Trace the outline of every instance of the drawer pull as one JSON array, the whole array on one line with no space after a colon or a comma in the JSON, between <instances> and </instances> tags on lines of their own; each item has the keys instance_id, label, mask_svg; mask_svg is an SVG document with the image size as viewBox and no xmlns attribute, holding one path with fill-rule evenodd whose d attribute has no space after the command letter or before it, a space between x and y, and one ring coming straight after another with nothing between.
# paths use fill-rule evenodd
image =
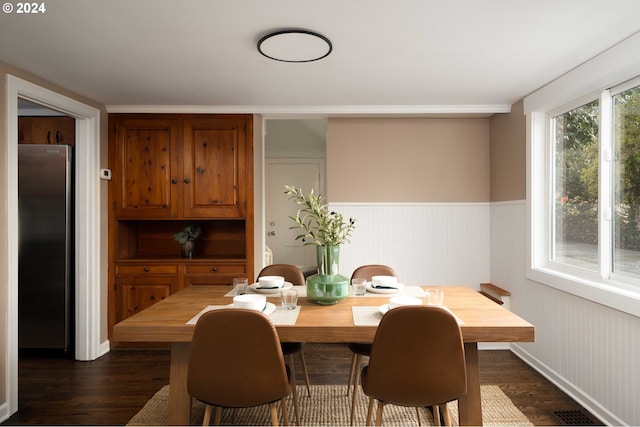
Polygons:
<instances>
[{"instance_id":1,"label":"drawer pull","mask_svg":"<svg viewBox=\"0 0 640 427\"><path fill-rule=\"evenodd\" d=\"M150 270L150 268L148 267L144 267L144 271L147 272L151 271Z\"/></svg>"},{"instance_id":2,"label":"drawer pull","mask_svg":"<svg viewBox=\"0 0 640 427\"><path fill-rule=\"evenodd\" d=\"M212 267L212 271L214 272L218 272L218 268L216 267Z\"/></svg>"}]
</instances>

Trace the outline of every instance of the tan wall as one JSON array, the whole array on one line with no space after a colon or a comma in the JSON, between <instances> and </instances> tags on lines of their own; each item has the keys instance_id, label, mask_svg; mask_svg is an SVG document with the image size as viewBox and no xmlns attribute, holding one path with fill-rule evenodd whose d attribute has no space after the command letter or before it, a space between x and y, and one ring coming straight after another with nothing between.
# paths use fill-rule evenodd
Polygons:
<instances>
[{"instance_id":1,"label":"tan wall","mask_svg":"<svg viewBox=\"0 0 640 427\"><path fill-rule=\"evenodd\" d=\"M491 141L490 146L491 198L492 202L515 200L524 200L526 196L526 119L523 108L523 102L521 101L512 106L511 113L493 115L490 120L490 129Z\"/></svg>"},{"instance_id":2,"label":"tan wall","mask_svg":"<svg viewBox=\"0 0 640 427\"><path fill-rule=\"evenodd\" d=\"M327 198L332 202L486 202L490 201L489 118L450 119L436 118L411 119L329 119L327 134Z\"/></svg>"},{"instance_id":3,"label":"tan wall","mask_svg":"<svg viewBox=\"0 0 640 427\"><path fill-rule=\"evenodd\" d=\"M6 110L6 76L9 74L92 106L101 110L101 145L100 150L103 161L101 167L106 167L107 129L107 115L105 107L62 88L56 86L38 77L14 68L0 62L0 209L0 241L3 245L0 251L0 313L7 313L7 307L6 295L8 283L4 280L7 276L7 197L6 190L8 177L7 172L7 146L6 135L7 131ZM4 368L6 367L5 350L7 346L7 337L5 333L7 329L6 316L2 315L0 319L0 348L4 349L0 353L0 405L6 402L7 398L6 394L7 376ZM104 244L104 258L100 263L106 267L101 275L103 279L102 294L106 296L107 280L106 266L107 262L107 226L106 217L107 186L105 183L101 189L101 204L105 207L104 220L101 226L101 240ZM101 322L101 331L105 332L101 338L101 342L106 340L106 299Z\"/></svg>"}]
</instances>

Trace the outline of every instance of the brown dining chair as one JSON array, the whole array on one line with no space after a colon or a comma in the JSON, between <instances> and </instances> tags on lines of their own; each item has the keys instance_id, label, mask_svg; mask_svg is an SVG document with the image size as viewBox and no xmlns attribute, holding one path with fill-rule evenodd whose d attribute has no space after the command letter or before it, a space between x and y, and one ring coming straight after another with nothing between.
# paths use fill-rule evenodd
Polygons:
<instances>
[{"instance_id":1,"label":"brown dining chair","mask_svg":"<svg viewBox=\"0 0 640 427\"><path fill-rule=\"evenodd\" d=\"M351 387L353 387L352 405L351 408L350 425L353 426L356 400L356 396L362 356L369 356L371 351L371 344L367 343L350 343L346 345L352 353L351 365L347 388L347 396ZM355 269L352 274L351 279L358 278L363 278L370 282L372 277L380 275L397 277L395 270L389 266L377 264L370 264L361 266Z\"/></svg>"},{"instance_id":2,"label":"brown dining chair","mask_svg":"<svg viewBox=\"0 0 640 427\"><path fill-rule=\"evenodd\" d=\"M284 280L298 286L304 286L306 283L303 272L297 266L289 264L271 264L262 269L258 276L283 276ZM305 343L295 342L288 342L286 343L281 343L282 350L284 355L288 360L291 370L291 375L292 385L296 384L294 360L294 354L299 353L308 394L311 398L311 393L310 384L306 362L303 348ZM296 394L298 393L294 390Z\"/></svg>"},{"instance_id":3,"label":"brown dining chair","mask_svg":"<svg viewBox=\"0 0 640 427\"><path fill-rule=\"evenodd\" d=\"M376 425L382 425L383 408L387 404L419 408L434 407L434 420L440 425L439 409L443 411L443 417L446 424L450 425L450 418L446 403L466 395L467 385L464 346L461 331L455 316L444 308L435 306L406 306L395 308L384 315L376 331L368 366L363 368L361 376L362 389L369 398L366 425L370 425L373 411L374 401L378 402L376 417Z\"/></svg>"},{"instance_id":4,"label":"brown dining chair","mask_svg":"<svg viewBox=\"0 0 640 427\"><path fill-rule=\"evenodd\" d=\"M195 327L191 347L187 378L187 390L190 396L206 404L203 425L209 425L212 409L216 408L214 423L219 426L222 408L240 408L269 404L272 425L278 426L278 415L275 402L281 401L283 424L289 425L286 399L292 392L277 331L267 316L262 313L252 310L231 308L210 311L201 316ZM294 397L294 407L298 406Z\"/></svg>"}]
</instances>

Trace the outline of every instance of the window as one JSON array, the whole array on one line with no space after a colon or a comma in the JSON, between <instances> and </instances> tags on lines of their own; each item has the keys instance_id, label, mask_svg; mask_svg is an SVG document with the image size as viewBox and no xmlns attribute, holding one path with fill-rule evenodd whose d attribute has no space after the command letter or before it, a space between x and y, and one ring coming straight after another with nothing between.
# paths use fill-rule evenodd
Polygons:
<instances>
[{"instance_id":1,"label":"window","mask_svg":"<svg viewBox=\"0 0 640 427\"><path fill-rule=\"evenodd\" d=\"M613 170L614 174L613 183L614 187L613 226L614 243L613 248L613 272L625 276L640 278L640 86L635 86L615 94L612 99L613 111Z\"/></svg>"},{"instance_id":2,"label":"window","mask_svg":"<svg viewBox=\"0 0 640 427\"><path fill-rule=\"evenodd\" d=\"M619 87L604 91L600 94L546 114L546 133L545 144L550 155L546 156L547 186L545 191L547 224L545 241L548 249L540 265L552 271L580 278L595 279L611 284L640 287L640 79Z\"/></svg>"},{"instance_id":3,"label":"window","mask_svg":"<svg viewBox=\"0 0 640 427\"><path fill-rule=\"evenodd\" d=\"M552 245L551 260L593 270L598 270L598 191L599 187L598 176L598 151L599 101L593 101L551 118L552 142L554 149L553 180L554 184L552 205L553 209Z\"/></svg>"},{"instance_id":4,"label":"window","mask_svg":"<svg viewBox=\"0 0 640 427\"><path fill-rule=\"evenodd\" d=\"M637 33L527 96L523 101L527 120L527 251L528 259L526 273L528 279L627 313L640 317L640 56L640 33Z\"/></svg>"}]
</instances>

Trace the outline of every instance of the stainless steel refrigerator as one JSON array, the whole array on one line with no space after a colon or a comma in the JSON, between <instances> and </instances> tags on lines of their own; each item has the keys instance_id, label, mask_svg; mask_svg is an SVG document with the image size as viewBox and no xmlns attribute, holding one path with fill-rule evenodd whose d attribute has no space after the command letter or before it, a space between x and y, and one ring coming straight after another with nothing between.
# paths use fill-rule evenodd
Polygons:
<instances>
[{"instance_id":1,"label":"stainless steel refrigerator","mask_svg":"<svg viewBox=\"0 0 640 427\"><path fill-rule=\"evenodd\" d=\"M52 351L68 353L73 346L73 245L72 155L71 146L55 145L20 144L18 153L19 249L18 319L19 345L21 351Z\"/></svg>"}]
</instances>

